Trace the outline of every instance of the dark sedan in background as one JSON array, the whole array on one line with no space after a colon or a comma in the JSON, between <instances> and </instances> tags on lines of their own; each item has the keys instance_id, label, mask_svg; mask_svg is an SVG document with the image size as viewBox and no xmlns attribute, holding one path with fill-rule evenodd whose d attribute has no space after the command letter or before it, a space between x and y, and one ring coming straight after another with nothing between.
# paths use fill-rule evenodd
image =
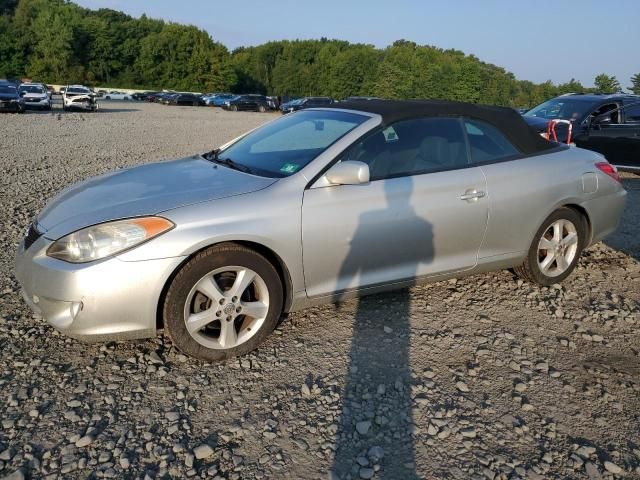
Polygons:
<instances>
[{"instance_id":1,"label":"dark sedan in background","mask_svg":"<svg viewBox=\"0 0 640 480\"><path fill-rule=\"evenodd\" d=\"M627 94L567 94L549 100L527 111L523 116L527 123L542 133L547 131L547 126L550 120L566 120L571 122L572 126L571 142L579 147L595 151L604 155L610 163L623 170L640 172L640 96ZM566 142L568 125L558 123L557 130L558 141Z\"/></svg>"},{"instance_id":2,"label":"dark sedan in background","mask_svg":"<svg viewBox=\"0 0 640 480\"><path fill-rule=\"evenodd\" d=\"M13 84L8 82L0 84L0 111L17 112L22 114L25 110L24 99L19 95L18 88Z\"/></svg>"},{"instance_id":3,"label":"dark sedan in background","mask_svg":"<svg viewBox=\"0 0 640 480\"><path fill-rule=\"evenodd\" d=\"M265 112L270 109L266 96L257 94L249 94L245 95L239 95L226 101L221 107L227 110L236 111L244 110L249 111Z\"/></svg>"},{"instance_id":4,"label":"dark sedan in background","mask_svg":"<svg viewBox=\"0 0 640 480\"><path fill-rule=\"evenodd\" d=\"M203 104L202 97L198 95L186 93L182 93L180 94L176 94L169 98L167 104L171 105L190 106L198 106Z\"/></svg>"},{"instance_id":5,"label":"dark sedan in background","mask_svg":"<svg viewBox=\"0 0 640 480\"><path fill-rule=\"evenodd\" d=\"M330 105L335 101L330 97L303 97L284 103L280 106L280 110L283 114L301 110L306 108L323 107Z\"/></svg>"}]
</instances>

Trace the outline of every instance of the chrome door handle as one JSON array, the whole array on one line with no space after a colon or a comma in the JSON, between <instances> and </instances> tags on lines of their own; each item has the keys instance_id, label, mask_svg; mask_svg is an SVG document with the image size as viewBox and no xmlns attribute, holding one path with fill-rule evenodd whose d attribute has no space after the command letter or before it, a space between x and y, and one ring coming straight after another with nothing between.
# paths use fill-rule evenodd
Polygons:
<instances>
[{"instance_id":1,"label":"chrome door handle","mask_svg":"<svg viewBox=\"0 0 640 480\"><path fill-rule=\"evenodd\" d=\"M472 190L467 190L464 194L460 196L460 199L466 201L476 201L480 198L484 197L486 192L482 191Z\"/></svg>"}]
</instances>

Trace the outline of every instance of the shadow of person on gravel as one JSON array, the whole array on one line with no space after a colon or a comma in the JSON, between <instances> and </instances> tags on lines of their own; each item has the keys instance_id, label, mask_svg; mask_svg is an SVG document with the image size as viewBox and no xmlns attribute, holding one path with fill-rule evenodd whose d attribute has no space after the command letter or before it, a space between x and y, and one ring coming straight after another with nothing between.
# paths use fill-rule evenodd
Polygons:
<instances>
[{"instance_id":1,"label":"shadow of person on gravel","mask_svg":"<svg viewBox=\"0 0 640 480\"><path fill-rule=\"evenodd\" d=\"M342 265L337 287L341 299L345 299L348 291L361 286L378 283L389 275L396 276L399 268L407 289L360 299L355 316L345 388L342 394L342 408L339 420L334 460L330 478L362 478L417 479L414 451L411 390L410 345L410 293L408 288L414 284L418 265L433 261L433 234L431 224L417 215L411 204L412 177L403 177L385 181L386 209L363 212L351 241L350 250Z\"/></svg>"},{"instance_id":2,"label":"shadow of person on gravel","mask_svg":"<svg viewBox=\"0 0 640 480\"><path fill-rule=\"evenodd\" d=\"M637 205L640 205L640 174L627 177L623 177L623 185L627 192L626 206L618 228L615 232L604 240L605 244L613 248L630 256L640 262L640 210Z\"/></svg>"}]
</instances>

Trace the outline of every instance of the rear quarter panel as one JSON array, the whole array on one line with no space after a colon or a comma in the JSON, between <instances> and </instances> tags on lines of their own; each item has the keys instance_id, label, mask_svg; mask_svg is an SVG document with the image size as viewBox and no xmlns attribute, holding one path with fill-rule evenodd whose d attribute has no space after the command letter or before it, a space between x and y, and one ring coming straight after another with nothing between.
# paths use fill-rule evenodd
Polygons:
<instances>
[{"instance_id":1,"label":"rear quarter panel","mask_svg":"<svg viewBox=\"0 0 640 480\"><path fill-rule=\"evenodd\" d=\"M482 169L486 177L489 203L489 218L486 236L480 251L479 258L490 262L492 257L510 256L515 259L524 258L537 231L546 217L559 207L570 204L583 206L585 203L602 195L604 186L590 193L584 193L582 176L586 173L598 174L594 164L603 159L592 152L573 147L547 154L484 165Z\"/></svg>"}]
</instances>

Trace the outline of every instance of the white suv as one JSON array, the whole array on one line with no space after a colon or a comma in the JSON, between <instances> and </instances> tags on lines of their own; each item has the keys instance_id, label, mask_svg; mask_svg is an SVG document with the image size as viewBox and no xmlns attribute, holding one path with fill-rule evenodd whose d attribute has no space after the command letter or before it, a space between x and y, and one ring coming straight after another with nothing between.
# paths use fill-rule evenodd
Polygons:
<instances>
[{"instance_id":1,"label":"white suv","mask_svg":"<svg viewBox=\"0 0 640 480\"><path fill-rule=\"evenodd\" d=\"M80 85L70 85L66 87L62 96L63 104L63 110L67 111L73 109L79 109L87 111L96 111L98 108L98 104L96 100L96 94L87 87Z\"/></svg>"}]
</instances>

